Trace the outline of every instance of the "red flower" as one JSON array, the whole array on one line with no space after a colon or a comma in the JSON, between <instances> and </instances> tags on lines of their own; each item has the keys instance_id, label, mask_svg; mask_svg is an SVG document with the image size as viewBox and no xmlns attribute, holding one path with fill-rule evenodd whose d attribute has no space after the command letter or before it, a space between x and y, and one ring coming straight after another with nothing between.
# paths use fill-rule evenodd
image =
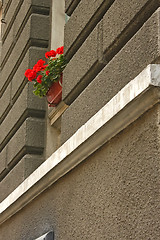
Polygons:
<instances>
[{"instance_id":1,"label":"red flower","mask_svg":"<svg viewBox=\"0 0 160 240\"><path fill-rule=\"evenodd\" d=\"M41 84L42 82L41 78L42 80L42 75L38 75L37 80L37 82Z\"/></svg>"},{"instance_id":2,"label":"red flower","mask_svg":"<svg viewBox=\"0 0 160 240\"><path fill-rule=\"evenodd\" d=\"M39 60L38 61L34 66L33 69L35 72L39 72L39 71L43 70L43 64L46 62L41 59Z\"/></svg>"},{"instance_id":3,"label":"red flower","mask_svg":"<svg viewBox=\"0 0 160 240\"><path fill-rule=\"evenodd\" d=\"M42 67L37 65L36 63L33 68L34 71L37 72L41 71Z\"/></svg>"},{"instance_id":4,"label":"red flower","mask_svg":"<svg viewBox=\"0 0 160 240\"><path fill-rule=\"evenodd\" d=\"M31 81L36 78L37 73L33 70L32 69L28 75L28 80Z\"/></svg>"},{"instance_id":5,"label":"red flower","mask_svg":"<svg viewBox=\"0 0 160 240\"><path fill-rule=\"evenodd\" d=\"M50 56L49 52L46 52L45 55L46 58L49 58Z\"/></svg>"},{"instance_id":6,"label":"red flower","mask_svg":"<svg viewBox=\"0 0 160 240\"><path fill-rule=\"evenodd\" d=\"M63 54L63 51L64 47L63 46L58 48L57 47L56 53L59 54Z\"/></svg>"},{"instance_id":7,"label":"red flower","mask_svg":"<svg viewBox=\"0 0 160 240\"><path fill-rule=\"evenodd\" d=\"M50 52L50 56L53 57L57 56L56 55L56 51L52 50Z\"/></svg>"},{"instance_id":8,"label":"red flower","mask_svg":"<svg viewBox=\"0 0 160 240\"><path fill-rule=\"evenodd\" d=\"M28 76L32 70L33 69L28 69L26 70L24 75L27 77L28 77Z\"/></svg>"},{"instance_id":9,"label":"red flower","mask_svg":"<svg viewBox=\"0 0 160 240\"><path fill-rule=\"evenodd\" d=\"M48 65L49 64L43 66L42 65L41 70L44 70Z\"/></svg>"},{"instance_id":10,"label":"red flower","mask_svg":"<svg viewBox=\"0 0 160 240\"><path fill-rule=\"evenodd\" d=\"M56 55L56 51L52 50L50 51L45 53L45 57L48 58L57 56Z\"/></svg>"},{"instance_id":11,"label":"red flower","mask_svg":"<svg viewBox=\"0 0 160 240\"><path fill-rule=\"evenodd\" d=\"M41 66L40 67L44 65L45 61L44 62L42 59L38 60L37 65L37 66Z\"/></svg>"},{"instance_id":12,"label":"red flower","mask_svg":"<svg viewBox=\"0 0 160 240\"><path fill-rule=\"evenodd\" d=\"M50 72L48 71L46 71L46 75L48 76Z\"/></svg>"}]
</instances>

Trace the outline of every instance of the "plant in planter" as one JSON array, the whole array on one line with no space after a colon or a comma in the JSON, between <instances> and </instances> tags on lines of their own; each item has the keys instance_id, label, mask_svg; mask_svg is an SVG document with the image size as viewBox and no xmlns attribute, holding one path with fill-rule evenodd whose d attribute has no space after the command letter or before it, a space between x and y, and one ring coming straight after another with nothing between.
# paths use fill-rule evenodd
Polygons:
<instances>
[{"instance_id":1,"label":"plant in planter","mask_svg":"<svg viewBox=\"0 0 160 240\"><path fill-rule=\"evenodd\" d=\"M49 104L49 106L56 106L59 102L61 100L62 94L62 73L64 69L66 66L67 62L63 54L63 46L58 48L57 49L56 51L52 50L48 52L45 53L45 57L48 59L48 63L46 65L46 62L41 59L34 65L33 69L28 69L25 71L25 75L28 79L29 81L34 82L34 88L35 88L33 92L36 96L42 97L46 96Z\"/></svg>"}]
</instances>

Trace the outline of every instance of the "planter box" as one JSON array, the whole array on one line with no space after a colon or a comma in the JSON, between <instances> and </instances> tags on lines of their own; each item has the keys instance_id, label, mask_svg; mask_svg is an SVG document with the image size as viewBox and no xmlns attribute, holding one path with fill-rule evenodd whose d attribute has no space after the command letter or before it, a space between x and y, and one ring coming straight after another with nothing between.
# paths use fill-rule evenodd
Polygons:
<instances>
[{"instance_id":1,"label":"planter box","mask_svg":"<svg viewBox=\"0 0 160 240\"><path fill-rule=\"evenodd\" d=\"M58 82L54 82L51 86L46 95L47 100L49 108L50 107L56 107L61 100L62 98L62 77Z\"/></svg>"}]
</instances>

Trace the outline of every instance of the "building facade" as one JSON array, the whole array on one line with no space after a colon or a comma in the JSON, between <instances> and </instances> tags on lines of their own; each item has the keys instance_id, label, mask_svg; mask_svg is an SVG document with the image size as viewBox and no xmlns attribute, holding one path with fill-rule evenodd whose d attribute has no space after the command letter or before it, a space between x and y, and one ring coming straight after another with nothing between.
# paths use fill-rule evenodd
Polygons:
<instances>
[{"instance_id":1,"label":"building facade","mask_svg":"<svg viewBox=\"0 0 160 240\"><path fill-rule=\"evenodd\" d=\"M23 0L1 0L2 9L1 32L0 113L0 220L0 240L36 240L45 239L68 240L72 239L97 240L135 240L160 239L160 199L159 188L160 178L159 174L160 166L160 133L159 129L160 115L159 99L160 93L160 54L159 50L160 0L134 0L130 3L126 0ZM27 68L32 68L38 59L44 59L45 52L63 45L68 63L63 74L62 100L56 108L49 108L45 98L41 99L33 95L33 86L27 82L24 73Z\"/></svg>"}]
</instances>

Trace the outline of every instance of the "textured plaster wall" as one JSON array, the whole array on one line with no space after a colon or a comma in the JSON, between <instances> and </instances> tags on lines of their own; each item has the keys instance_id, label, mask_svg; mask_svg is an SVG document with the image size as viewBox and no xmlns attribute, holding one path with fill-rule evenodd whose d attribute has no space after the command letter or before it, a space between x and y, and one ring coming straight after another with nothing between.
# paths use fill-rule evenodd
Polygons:
<instances>
[{"instance_id":1,"label":"textured plaster wall","mask_svg":"<svg viewBox=\"0 0 160 240\"><path fill-rule=\"evenodd\" d=\"M55 234L55 239L62 240L66 239L103 240L126 240L130 239L135 240L156 240L160 239L160 219L159 204L160 200L159 189L159 183L160 179L159 174L160 167L159 160L159 123L160 111L159 104L149 111L111 140L95 153L57 182L21 211L0 226L0 239L25 240L32 240L53 229Z\"/></svg>"}]
</instances>

